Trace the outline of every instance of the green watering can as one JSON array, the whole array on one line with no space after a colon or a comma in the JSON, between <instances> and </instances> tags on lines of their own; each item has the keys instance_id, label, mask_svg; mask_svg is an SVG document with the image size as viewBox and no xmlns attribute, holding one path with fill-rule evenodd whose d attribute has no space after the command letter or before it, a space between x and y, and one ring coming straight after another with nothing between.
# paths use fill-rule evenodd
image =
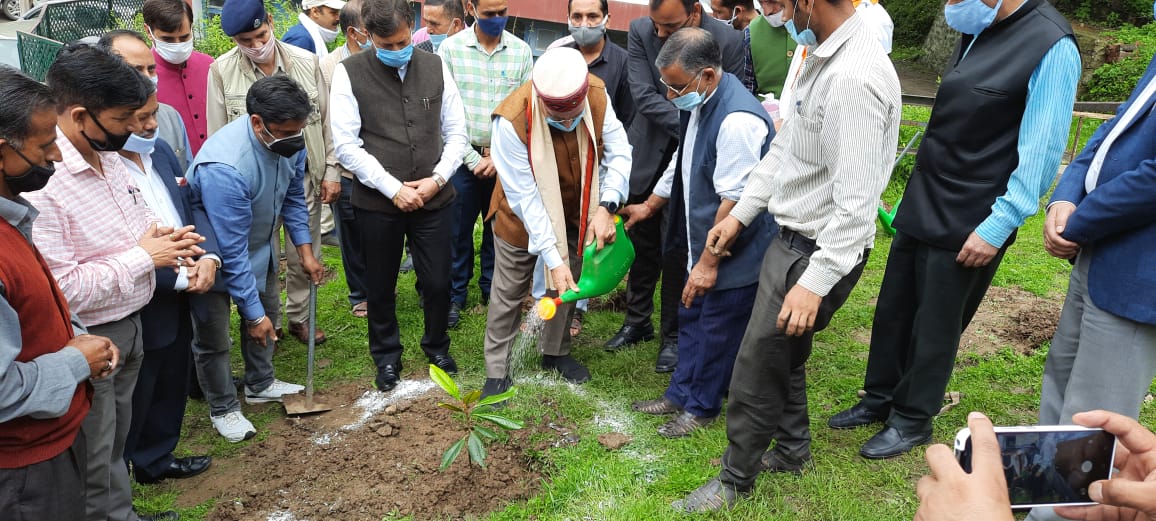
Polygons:
<instances>
[{"instance_id":1,"label":"green watering can","mask_svg":"<svg viewBox=\"0 0 1156 521\"><path fill-rule=\"evenodd\" d=\"M878 216L886 233L891 236L895 236L896 230L892 224L900 204L902 200L898 200L889 213L881 203L877 210Z\"/></svg>"},{"instance_id":2,"label":"green watering can","mask_svg":"<svg viewBox=\"0 0 1156 521\"><path fill-rule=\"evenodd\" d=\"M616 240L597 251L597 241L589 243L584 249L582 271L577 284L579 291L568 290L555 298L543 297L536 306L540 317L545 320L553 319L559 304L573 302L585 298L590 298L606 294L614 290L628 272L635 258L635 249L626 234L622 217L615 215Z\"/></svg>"}]
</instances>

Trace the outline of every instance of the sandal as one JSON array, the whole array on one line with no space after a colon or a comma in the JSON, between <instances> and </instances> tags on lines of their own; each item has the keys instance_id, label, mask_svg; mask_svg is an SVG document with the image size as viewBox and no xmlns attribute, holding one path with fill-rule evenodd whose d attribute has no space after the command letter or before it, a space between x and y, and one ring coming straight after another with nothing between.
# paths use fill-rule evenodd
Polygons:
<instances>
[{"instance_id":1,"label":"sandal","mask_svg":"<svg viewBox=\"0 0 1156 521\"><path fill-rule=\"evenodd\" d=\"M682 408L670 401L663 396L657 399L634 402L631 407L634 411L654 415L658 415L677 414L682 412Z\"/></svg>"},{"instance_id":2,"label":"sandal","mask_svg":"<svg viewBox=\"0 0 1156 521\"><path fill-rule=\"evenodd\" d=\"M673 502L672 507L676 510L688 513L711 512L731 508L742 498L748 496L750 492L741 492L732 486L724 484L716 477L706 484L687 495L684 499Z\"/></svg>"},{"instance_id":3,"label":"sandal","mask_svg":"<svg viewBox=\"0 0 1156 521\"><path fill-rule=\"evenodd\" d=\"M684 411L673 419L658 428L658 433L664 437L669 438L676 438L688 436L695 431L712 423L718 417L698 417L689 412Z\"/></svg>"},{"instance_id":4,"label":"sandal","mask_svg":"<svg viewBox=\"0 0 1156 521\"><path fill-rule=\"evenodd\" d=\"M578 336L581 332L583 327L583 323L584 311L575 308L570 325L570 334L571 338Z\"/></svg>"},{"instance_id":5,"label":"sandal","mask_svg":"<svg viewBox=\"0 0 1156 521\"><path fill-rule=\"evenodd\" d=\"M351 313L354 317L359 318L367 318L368 313L367 308L367 302L359 302L352 307Z\"/></svg>"}]
</instances>

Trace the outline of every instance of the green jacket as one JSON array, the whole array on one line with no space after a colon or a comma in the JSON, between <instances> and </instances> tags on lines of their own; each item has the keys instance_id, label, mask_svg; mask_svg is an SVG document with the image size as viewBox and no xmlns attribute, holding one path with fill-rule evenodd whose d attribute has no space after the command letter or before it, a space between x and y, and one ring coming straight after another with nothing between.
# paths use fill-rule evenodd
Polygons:
<instances>
[{"instance_id":1,"label":"green jacket","mask_svg":"<svg viewBox=\"0 0 1156 521\"><path fill-rule=\"evenodd\" d=\"M760 95L772 91L777 99L781 97L783 87L796 46L796 42L792 39L784 27L776 28L771 26L764 17L760 16L755 18L749 26L750 34L750 49L756 83L756 90Z\"/></svg>"}]
</instances>

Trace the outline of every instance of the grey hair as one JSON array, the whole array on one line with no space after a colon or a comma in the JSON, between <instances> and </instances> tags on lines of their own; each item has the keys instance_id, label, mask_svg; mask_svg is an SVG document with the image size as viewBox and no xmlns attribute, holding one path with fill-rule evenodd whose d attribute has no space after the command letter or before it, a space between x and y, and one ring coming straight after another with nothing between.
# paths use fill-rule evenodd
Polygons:
<instances>
[{"instance_id":1,"label":"grey hair","mask_svg":"<svg viewBox=\"0 0 1156 521\"><path fill-rule=\"evenodd\" d=\"M24 140L30 133L31 115L43 110L55 110L57 104L49 88L27 76L18 70L6 65L0 65L0 138L6 139L11 146L18 150L22 148Z\"/></svg>"},{"instance_id":2,"label":"grey hair","mask_svg":"<svg viewBox=\"0 0 1156 521\"><path fill-rule=\"evenodd\" d=\"M696 73L706 68L722 69L722 56L720 47L711 33L701 28L689 27L678 30L671 35L662 47L656 59L657 68L664 69L676 64L680 66L689 73Z\"/></svg>"}]
</instances>

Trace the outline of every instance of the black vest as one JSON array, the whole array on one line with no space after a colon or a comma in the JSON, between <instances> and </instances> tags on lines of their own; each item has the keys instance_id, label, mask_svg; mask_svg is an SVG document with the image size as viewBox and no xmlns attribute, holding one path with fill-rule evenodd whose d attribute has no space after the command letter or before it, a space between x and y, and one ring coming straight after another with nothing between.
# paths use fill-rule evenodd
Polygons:
<instances>
[{"instance_id":1,"label":"black vest","mask_svg":"<svg viewBox=\"0 0 1156 521\"><path fill-rule=\"evenodd\" d=\"M1011 174L1019 163L1017 148L1027 97L1030 77L1044 56L1057 41L1073 34L1070 25L1057 10L1044 0L1027 0L1015 13L984 30L978 37L963 35L943 76L913 171L894 222L896 229L934 246L953 251L960 250L970 233L989 216L995 200L1006 192ZM970 50L961 62L962 53L970 46Z\"/></svg>"},{"instance_id":2,"label":"black vest","mask_svg":"<svg viewBox=\"0 0 1156 521\"><path fill-rule=\"evenodd\" d=\"M366 150L393 176L404 183L430 177L442 154L441 111L444 79L441 60L437 55L415 50L403 82L396 69L385 65L371 52L358 53L342 61L349 76L353 94L357 100L361 122L360 137ZM355 177L351 198L352 206L366 210L395 213L400 211L385 194L364 185ZM423 208L432 210L442 208L451 203L456 195L453 186L447 183Z\"/></svg>"}]
</instances>

